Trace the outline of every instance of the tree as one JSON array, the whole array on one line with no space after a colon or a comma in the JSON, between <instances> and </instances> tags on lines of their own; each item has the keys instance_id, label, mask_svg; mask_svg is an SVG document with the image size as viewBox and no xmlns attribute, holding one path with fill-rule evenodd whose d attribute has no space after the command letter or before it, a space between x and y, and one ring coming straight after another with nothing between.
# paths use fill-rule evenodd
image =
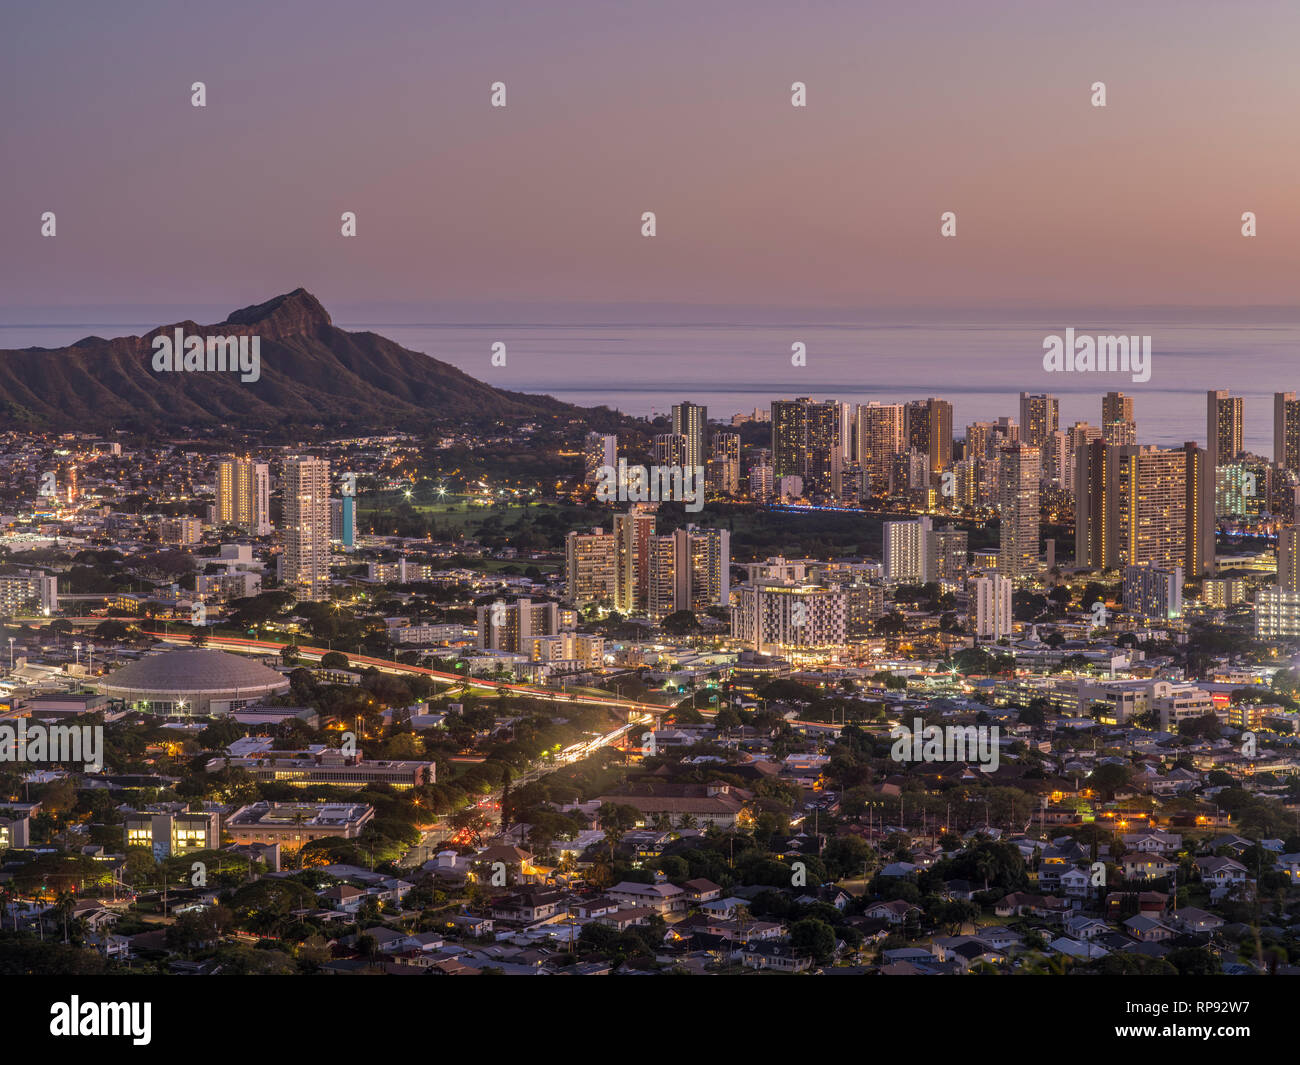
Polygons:
<instances>
[{"instance_id":1,"label":"tree","mask_svg":"<svg viewBox=\"0 0 1300 1065\"><path fill-rule=\"evenodd\" d=\"M1116 792L1128 787L1131 777L1131 766L1114 763L1109 763L1096 768L1089 778L1089 784L1108 799L1113 798Z\"/></svg>"},{"instance_id":2,"label":"tree","mask_svg":"<svg viewBox=\"0 0 1300 1065\"><path fill-rule=\"evenodd\" d=\"M804 957L811 956L820 965L826 965L835 955L835 929L814 917L806 917L790 926L790 949Z\"/></svg>"},{"instance_id":3,"label":"tree","mask_svg":"<svg viewBox=\"0 0 1300 1065\"><path fill-rule=\"evenodd\" d=\"M68 919L75 908L76 896L70 891L65 890L58 893L55 900L54 907L56 913L62 920L64 935L64 945L68 944Z\"/></svg>"},{"instance_id":4,"label":"tree","mask_svg":"<svg viewBox=\"0 0 1300 1065\"><path fill-rule=\"evenodd\" d=\"M380 952L377 938L373 935L367 933L359 936L356 942L356 949L372 966Z\"/></svg>"},{"instance_id":5,"label":"tree","mask_svg":"<svg viewBox=\"0 0 1300 1065\"><path fill-rule=\"evenodd\" d=\"M182 914L175 923L166 929L166 942L169 947L183 951L197 950L217 942L234 924L234 915L222 905Z\"/></svg>"},{"instance_id":6,"label":"tree","mask_svg":"<svg viewBox=\"0 0 1300 1065\"><path fill-rule=\"evenodd\" d=\"M849 835L835 837L826 844L821 856L831 874L839 878L843 878L862 874L865 865L874 857L871 847L860 837Z\"/></svg>"},{"instance_id":7,"label":"tree","mask_svg":"<svg viewBox=\"0 0 1300 1065\"><path fill-rule=\"evenodd\" d=\"M688 610L680 610L667 615L661 623L664 632L670 635L681 636L691 635L699 631L701 627L695 614Z\"/></svg>"},{"instance_id":8,"label":"tree","mask_svg":"<svg viewBox=\"0 0 1300 1065\"><path fill-rule=\"evenodd\" d=\"M350 664L347 655L337 651L331 651L322 657L320 664L323 669L336 670L349 670Z\"/></svg>"},{"instance_id":9,"label":"tree","mask_svg":"<svg viewBox=\"0 0 1300 1065\"><path fill-rule=\"evenodd\" d=\"M469 807L453 813L448 822L459 833L467 833L475 845L481 844L483 832L488 828L488 821L485 815L476 807Z\"/></svg>"},{"instance_id":10,"label":"tree","mask_svg":"<svg viewBox=\"0 0 1300 1065\"><path fill-rule=\"evenodd\" d=\"M720 731L725 732L741 726L742 720L739 713L730 706L724 706L717 713L714 718L715 727Z\"/></svg>"},{"instance_id":11,"label":"tree","mask_svg":"<svg viewBox=\"0 0 1300 1065\"><path fill-rule=\"evenodd\" d=\"M613 862L615 849L625 833L636 824L640 817L639 811L634 807L624 804L603 803L597 810L597 824L604 831L605 840L609 847L610 862Z\"/></svg>"},{"instance_id":12,"label":"tree","mask_svg":"<svg viewBox=\"0 0 1300 1065\"><path fill-rule=\"evenodd\" d=\"M1203 947L1189 947L1172 950L1166 958L1178 971L1179 975L1214 975L1220 971L1219 959L1215 954Z\"/></svg>"}]
</instances>

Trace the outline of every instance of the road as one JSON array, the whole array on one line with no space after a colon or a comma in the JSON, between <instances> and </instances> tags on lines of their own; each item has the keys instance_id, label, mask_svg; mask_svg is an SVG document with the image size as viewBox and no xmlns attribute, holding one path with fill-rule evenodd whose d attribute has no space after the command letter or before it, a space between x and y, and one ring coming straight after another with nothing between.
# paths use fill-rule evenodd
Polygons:
<instances>
[{"instance_id":1,"label":"road","mask_svg":"<svg viewBox=\"0 0 1300 1065\"><path fill-rule=\"evenodd\" d=\"M652 723L654 719L651 714L643 714L619 728L567 750L561 758L535 765L519 776L511 779L511 788L517 788L537 780L601 749L616 743L631 731ZM454 835L453 829L441 820L423 833L421 841L410 849L397 864L402 868L414 868L424 864L436 853L436 848ZM491 822L499 822L499 806L504 789L495 789L477 803Z\"/></svg>"},{"instance_id":2,"label":"road","mask_svg":"<svg viewBox=\"0 0 1300 1065\"><path fill-rule=\"evenodd\" d=\"M661 715L673 709L669 706L631 701L612 695L601 697L565 692L550 688L529 685L497 683L395 662L388 659L345 652L351 666L374 667L381 671L402 675L415 675L427 677L436 683L451 686L461 686L487 694L494 694L500 690L563 703L624 709L644 714ZM223 636L209 636L205 647L241 653L279 653L288 643ZM191 633L175 634L164 632L144 631L144 635L172 644L189 646ZM301 659L318 661L331 651L327 648L296 645Z\"/></svg>"}]
</instances>

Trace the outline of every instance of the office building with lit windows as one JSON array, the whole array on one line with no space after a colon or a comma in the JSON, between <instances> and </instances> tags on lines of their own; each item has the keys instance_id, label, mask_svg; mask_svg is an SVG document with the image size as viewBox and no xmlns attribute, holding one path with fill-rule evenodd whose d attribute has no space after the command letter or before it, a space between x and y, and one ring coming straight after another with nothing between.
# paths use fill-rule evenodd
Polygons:
<instances>
[{"instance_id":1,"label":"office building with lit windows","mask_svg":"<svg viewBox=\"0 0 1300 1065\"><path fill-rule=\"evenodd\" d=\"M1190 441L1181 449L1161 449L1150 446L1114 446L1095 439L1077 454L1076 465L1076 563L1092 569L1122 569L1127 566L1146 564L1167 568L1180 564L1187 576L1200 576L1214 566L1215 526L1206 451Z\"/></svg>"},{"instance_id":2,"label":"office building with lit windows","mask_svg":"<svg viewBox=\"0 0 1300 1065\"><path fill-rule=\"evenodd\" d=\"M124 819L124 837L126 847L147 847L155 860L183 856L188 853L220 849L220 815L216 812L156 812L146 811L128 813Z\"/></svg>"},{"instance_id":3,"label":"office building with lit windows","mask_svg":"<svg viewBox=\"0 0 1300 1065\"><path fill-rule=\"evenodd\" d=\"M216 523L220 526L233 526L253 536L266 536L272 532L270 517L270 477L268 465L245 458L228 457L217 461L216 492Z\"/></svg>"},{"instance_id":4,"label":"office building with lit windows","mask_svg":"<svg viewBox=\"0 0 1300 1065\"><path fill-rule=\"evenodd\" d=\"M330 462L323 458L297 457L286 460L283 471L284 509L284 547L280 562L280 576L285 585L301 599L318 601L328 597L331 521L330 506Z\"/></svg>"}]
</instances>

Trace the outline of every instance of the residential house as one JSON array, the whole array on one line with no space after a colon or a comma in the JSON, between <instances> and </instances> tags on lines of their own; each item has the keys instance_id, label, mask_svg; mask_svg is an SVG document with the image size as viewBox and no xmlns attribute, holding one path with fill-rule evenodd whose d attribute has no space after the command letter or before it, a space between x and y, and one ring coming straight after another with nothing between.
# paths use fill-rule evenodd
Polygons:
<instances>
[{"instance_id":1,"label":"residential house","mask_svg":"<svg viewBox=\"0 0 1300 1065\"><path fill-rule=\"evenodd\" d=\"M795 973L807 971L813 966L813 960L810 956L797 956L791 947L783 943L775 942L759 942L747 945L741 952L742 964L747 968L768 970L787 973Z\"/></svg>"},{"instance_id":2,"label":"residential house","mask_svg":"<svg viewBox=\"0 0 1300 1065\"><path fill-rule=\"evenodd\" d=\"M910 915L920 915L921 911L920 907L902 900L892 900L873 903L864 912L865 916L881 919L893 925L903 925Z\"/></svg>"},{"instance_id":3,"label":"residential house","mask_svg":"<svg viewBox=\"0 0 1300 1065\"><path fill-rule=\"evenodd\" d=\"M687 908L689 896L685 890L670 883L646 884L624 881L610 888L607 894L626 907L647 907L661 914L683 911Z\"/></svg>"},{"instance_id":4,"label":"residential house","mask_svg":"<svg viewBox=\"0 0 1300 1065\"><path fill-rule=\"evenodd\" d=\"M1130 935L1141 942L1156 943L1171 939L1176 935L1175 931L1162 922L1153 918L1141 915L1137 915L1122 922Z\"/></svg>"}]
</instances>

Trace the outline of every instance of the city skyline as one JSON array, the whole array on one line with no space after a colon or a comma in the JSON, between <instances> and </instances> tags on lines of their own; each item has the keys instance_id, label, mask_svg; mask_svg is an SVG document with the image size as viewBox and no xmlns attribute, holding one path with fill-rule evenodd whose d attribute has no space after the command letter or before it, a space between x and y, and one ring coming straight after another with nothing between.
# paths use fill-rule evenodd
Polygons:
<instances>
[{"instance_id":1,"label":"city skyline","mask_svg":"<svg viewBox=\"0 0 1300 1065\"><path fill-rule=\"evenodd\" d=\"M290 1030L284 1001L249 1012L236 981L161 983L172 976L568 975L1300 976L1300 204L1296 205L1299 6L1266 0L862 4L847 0L475 1L228 0L220 5L62 0L0 11L0 130L7 162L0 261L0 973L62 977L20 994L13 1029L186 1049L196 1030L193 991L254 1019L244 1036ZM1078 1026L1086 1039L1247 1038L1285 1023L1277 981L1212 996L1092 979ZM1045 1033L1059 1022L1058 982L931 983L945 1018L956 988L974 1020L1015 1008ZM421 984L332 984L403 1017ZM873 981L890 1017L917 985Z\"/></svg>"}]
</instances>

